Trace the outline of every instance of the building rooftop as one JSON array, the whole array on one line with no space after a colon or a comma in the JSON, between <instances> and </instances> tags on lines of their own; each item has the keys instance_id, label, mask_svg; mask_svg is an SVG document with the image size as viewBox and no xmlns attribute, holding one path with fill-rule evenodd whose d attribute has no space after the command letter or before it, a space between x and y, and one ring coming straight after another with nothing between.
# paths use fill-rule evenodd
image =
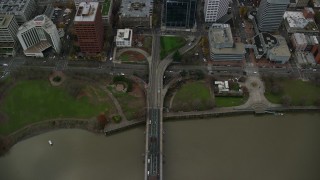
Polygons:
<instances>
[{"instance_id":1,"label":"building rooftop","mask_svg":"<svg viewBox=\"0 0 320 180\"><path fill-rule=\"evenodd\" d=\"M314 7L319 8L320 6L320 0L313 0Z\"/></svg>"},{"instance_id":2,"label":"building rooftop","mask_svg":"<svg viewBox=\"0 0 320 180\"><path fill-rule=\"evenodd\" d=\"M153 7L153 0L122 0L122 3L120 8L120 12L121 16L126 17L150 17L148 16L152 15Z\"/></svg>"},{"instance_id":3,"label":"building rooftop","mask_svg":"<svg viewBox=\"0 0 320 180\"><path fill-rule=\"evenodd\" d=\"M267 0L268 3L277 4L289 4L290 2L290 0Z\"/></svg>"},{"instance_id":4,"label":"building rooftop","mask_svg":"<svg viewBox=\"0 0 320 180\"><path fill-rule=\"evenodd\" d=\"M14 17L13 15L0 15L0 28L7 28L11 21Z\"/></svg>"},{"instance_id":5,"label":"building rooftop","mask_svg":"<svg viewBox=\"0 0 320 180\"><path fill-rule=\"evenodd\" d=\"M118 29L117 32L116 41L130 40L129 39L131 35L131 31L133 30L129 29Z\"/></svg>"},{"instance_id":6,"label":"building rooftop","mask_svg":"<svg viewBox=\"0 0 320 180\"><path fill-rule=\"evenodd\" d=\"M277 56L289 56L290 58L291 54L289 48L285 39L285 38L279 35L274 35L275 39L276 37L279 43L268 51L271 51L269 52Z\"/></svg>"},{"instance_id":7,"label":"building rooftop","mask_svg":"<svg viewBox=\"0 0 320 180\"><path fill-rule=\"evenodd\" d=\"M306 34L300 33L295 33L291 36L293 36L297 43L298 44L307 44L307 39L305 35Z\"/></svg>"},{"instance_id":8,"label":"building rooftop","mask_svg":"<svg viewBox=\"0 0 320 180\"><path fill-rule=\"evenodd\" d=\"M312 9L314 8L308 7L304 7L304 10L308 13L310 13L315 14L314 10Z\"/></svg>"},{"instance_id":9,"label":"building rooftop","mask_svg":"<svg viewBox=\"0 0 320 180\"><path fill-rule=\"evenodd\" d=\"M303 14L303 12L295 11L286 11L284 14L283 18L288 22L290 28L298 28L302 29L311 30L317 31L318 29L314 21L314 19L310 18L305 18Z\"/></svg>"},{"instance_id":10,"label":"building rooftop","mask_svg":"<svg viewBox=\"0 0 320 180\"><path fill-rule=\"evenodd\" d=\"M29 0L1 0L0 5L0 13L2 13L17 14L21 11L25 11L24 10L26 7L26 3L27 5Z\"/></svg>"},{"instance_id":11,"label":"building rooftop","mask_svg":"<svg viewBox=\"0 0 320 180\"><path fill-rule=\"evenodd\" d=\"M216 48L232 48L234 44L234 43L230 26L229 24L221 24L213 23L209 30L209 41L211 41L211 45L212 45Z\"/></svg>"},{"instance_id":12,"label":"building rooftop","mask_svg":"<svg viewBox=\"0 0 320 180\"><path fill-rule=\"evenodd\" d=\"M36 26L40 26L44 29L50 29L56 26L53 23L47 16L43 15L38 15L40 16L36 16L34 19L27 22L20 26L19 29L20 30L25 29L23 28L30 29L32 27Z\"/></svg>"},{"instance_id":13,"label":"building rooftop","mask_svg":"<svg viewBox=\"0 0 320 180\"><path fill-rule=\"evenodd\" d=\"M99 4L98 2L81 2L78 7L78 8L76 12L74 21L76 22L87 21L94 21L96 16L97 11Z\"/></svg>"},{"instance_id":14,"label":"building rooftop","mask_svg":"<svg viewBox=\"0 0 320 180\"><path fill-rule=\"evenodd\" d=\"M234 43L234 46L231 48L211 48L211 52L215 54L244 54L245 52L245 47L243 43Z\"/></svg>"}]
</instances>

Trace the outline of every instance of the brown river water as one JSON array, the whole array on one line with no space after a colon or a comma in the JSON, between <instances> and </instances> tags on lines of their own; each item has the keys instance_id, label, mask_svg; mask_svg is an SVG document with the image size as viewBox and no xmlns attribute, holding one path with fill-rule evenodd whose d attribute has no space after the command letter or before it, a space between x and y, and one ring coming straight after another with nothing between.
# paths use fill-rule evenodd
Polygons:
<instances>
[{"instance_id":1,"label":"brown river water","mask_svg":"<svg viewBox=\"0 0 320 180\"><path fill-rule=\"evenodd\" d=\"M320 180L320 113L305 113L303 114L286 114L282 116L267 115L263 116L244 115L240 116L165 122L164 163L164 180ZM142 180L144 176L143 152L145 143L144 126L135 128L108 136L94 134L83 130L73 129L65 129L48 132L22 141L13 146L9 153L0 159L0 180L109 180ZM53 147L48 144L48 139L53 140Z\"/></svg>"}]
</instances>

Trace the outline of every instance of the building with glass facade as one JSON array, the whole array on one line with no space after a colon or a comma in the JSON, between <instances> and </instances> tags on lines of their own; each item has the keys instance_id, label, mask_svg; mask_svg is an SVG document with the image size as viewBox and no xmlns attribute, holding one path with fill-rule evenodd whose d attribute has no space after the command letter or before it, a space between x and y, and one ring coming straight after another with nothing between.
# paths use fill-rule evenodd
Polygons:
<instances>
[{"instance_id":1,"label":"building with glass facade","mask_svg":"<svg viewBox=\"0 0 320 180\"><path fill-rule=\"evenodd\" d=\"M166 0L164 4L164 6L163 11L164 9L163 18L163 25L167 27L180 28L185 28L190 29L191 27L192 29L195 24L196 19L197 1L195 0Z\"/></svg>"}]
</instances>

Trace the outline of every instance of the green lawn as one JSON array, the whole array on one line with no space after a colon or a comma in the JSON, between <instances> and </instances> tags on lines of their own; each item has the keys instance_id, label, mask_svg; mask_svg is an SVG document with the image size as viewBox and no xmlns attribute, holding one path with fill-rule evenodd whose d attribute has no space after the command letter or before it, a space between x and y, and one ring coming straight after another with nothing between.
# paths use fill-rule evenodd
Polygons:
<instances>
[{"instance_id":1,"label":"green lawn","mask_svg":"<svg viewBox=\"0 0 320 180\"><path fill-rule=\"evenodd\" d=\"M20 81L11 89L8 92L1 104L0 111L7 115L8 119L6 122L1 122L0 127L0 134L8 134L31 123L49 119L62 117L85 118L93 117L108 109L111 105L105 102L94 103L86 96L76 100L60 87L52 87L49 82L41 80L34 80L32 81Z\"/></svg>"},{"instance_id":2,"label":"green lawn","mask_svg":"<svg viewBox=\"0 0 320 180\"><path fill-rule=\"evenodd\" d=\"M209 89L205 83L206 82L200 81L194 81L196 82L192 82L185 84L179 89L174 97L172 108L176 111L184 111L201 110L205 110L209 109L213 107L213 100Z\"/></svg>"},{"instance_id":3,"label":"green lawn","mask_svg":"<svg viewBox=\"0 0 320 180\"><path fill-rule=\"evenodd\" d=\"M105 0L103 4L102 11L102 15L108 15L109 10L110 6L110 0Z\"/></svg>"},{"instance_id":4,"label":"green lawn","mask_svg":"<svg viewBox=\"0 0 320 180\"><path fill-rule=\"evenodd\" d=\"M216 96L215 99L215 103L216 107L227 107L238 106L245 103L247 100L247 98L243 97L220 97Z\"/></svg>"},{"instance_id":5,"label":"green lawn","mask_svg":"<svg viewBox=\"0 0 320 180\"><path fill-rule=\"evenodd\" d=\"M285 95L288 95L291 99L291 104L294 105L314 105L314 103L319 97L320 87L315 85L314 84L310 82L306 82L299 80L286 79L282 79L280 80L276 80L283 88L283 92L279 94L276 95L271 93L271 86L270 88L267 82L265 95L268 100L273 103L281 103L281 97ZM305 103L301 104L302 100Z\"/></svg>"},{"instance_id":6,"label":"green lawn","mask_svg":"<svg viewBox=\"0 0 320 180\"><path fill-rule=\"evenodd\" d=\"M119 58L120 58L120 60L125 62L129 60L129 55L124 53L122 54L121 54Z\"/></svg>"},{"instance_id":7,"label":"green lawn","mask_svg":"<svg viewBox=\"0 0 320 180\"><path fill-rule=\"evenodd\" d=\"M186 41L183 37L171 36L162 36L160 39L161 47L160 58L162 59L164 58L171 53L177 50L183 46L185 45Z\"/></svg>"}]
</instances>

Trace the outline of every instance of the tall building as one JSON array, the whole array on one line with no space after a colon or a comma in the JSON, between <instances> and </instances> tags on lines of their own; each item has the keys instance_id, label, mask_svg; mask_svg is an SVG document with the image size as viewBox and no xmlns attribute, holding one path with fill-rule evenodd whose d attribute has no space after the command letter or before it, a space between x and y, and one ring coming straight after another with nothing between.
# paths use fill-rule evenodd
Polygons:
<instances>
[{"instance_id":1,"label":"tall building","mask_svg":"<svg viewBox=\"0 0 320 180\"><path fill-rule=\"evenodd\" d=\"M286 10L289 3L289 0L261 0L261 1L257 14L258 27L260 31L267 32L272 32L277 30L282 20L282 16L283 16Z\"/></svg>"},{"instance_id":2,"label":"tall building","mask_svg":"<svg viewBox=\"0 0 320 180\"><path fill-rule=\"evenodd\" d=\"M35 0L1 0L0 7L0 14L9 14L14 15L19 25L20 25L30 20L34 17L37 7L36 9L36 5Z\"/></svg>"},{"instance_id":3,"label":"tall building","mask_svg":"<svg viewBox=\"0 0 320 180\"><path fill-rule=\"evenodd\" d=\"M81 2L79 5L75 16L74 23L75 28L81 52L89 54L96 54L101 52L103 48L104 36L103 25L101 11L100 7L98 2Z\"/></svg>"},{"instance_id":4,"label":"tall building","mask_svg":"<svg viewBox=\"0 0 320 180\"><path fill-rule=\"evenodd\" d=\"M205 22L215 22L223 16L227 14L229 5L229 0L205 0L204 11Z\"/></svg>"},{"instance_id":5,"label":"tall building","mask_svg":"<svg viewBox=\"0 0 320 180\"><path fill-rule=\"evenodd\" d=\"M4 55L5 56L14 56L15 54L15 49L17 45L18 40L16 35L19 27L13 15L0 15L0 56Z\"/></svg>"},{"instance_id":6,"label":"tall building","mask_svg":"<svg viewBox=\"0 0 320 180\"><path fill-rule=\"evenodd\" d=\"M194 27L196 21L197 1L195 0L166 0L164 4L164 13L163 22L166 27L181 28L185 28L190 29Z\"/></svg>"},{"instance_id":7,"label":"tall building","mask_svg":"<svg viewBox=\"0 0 320 180\"><path fill-rule=\"evenodd\" d=\"M47 16L43 15L38 15L40 16L37 16L32 20L25 23L21 26L19 27L18 31L17 36L26 56L43 57L44 57L46 53L50 48L51 47L58 53L60 53L61 49L61 43L59 35L56 26Z\"/></svg>"},{"instance_id":8,"label":"tall building","mask_svg":"<svg viewBox=\"0 0 320 180\"><path fill-rule=\"evenodd\" d=\"M245 51L244 45L245 44L241 43L234 42L232 34L230 25L228 24L220 24L214 23L210 28L208 34L208 39L210 47L210 56L213 61L239 61L243 60Z\"/></svg>"}]
</instances>

